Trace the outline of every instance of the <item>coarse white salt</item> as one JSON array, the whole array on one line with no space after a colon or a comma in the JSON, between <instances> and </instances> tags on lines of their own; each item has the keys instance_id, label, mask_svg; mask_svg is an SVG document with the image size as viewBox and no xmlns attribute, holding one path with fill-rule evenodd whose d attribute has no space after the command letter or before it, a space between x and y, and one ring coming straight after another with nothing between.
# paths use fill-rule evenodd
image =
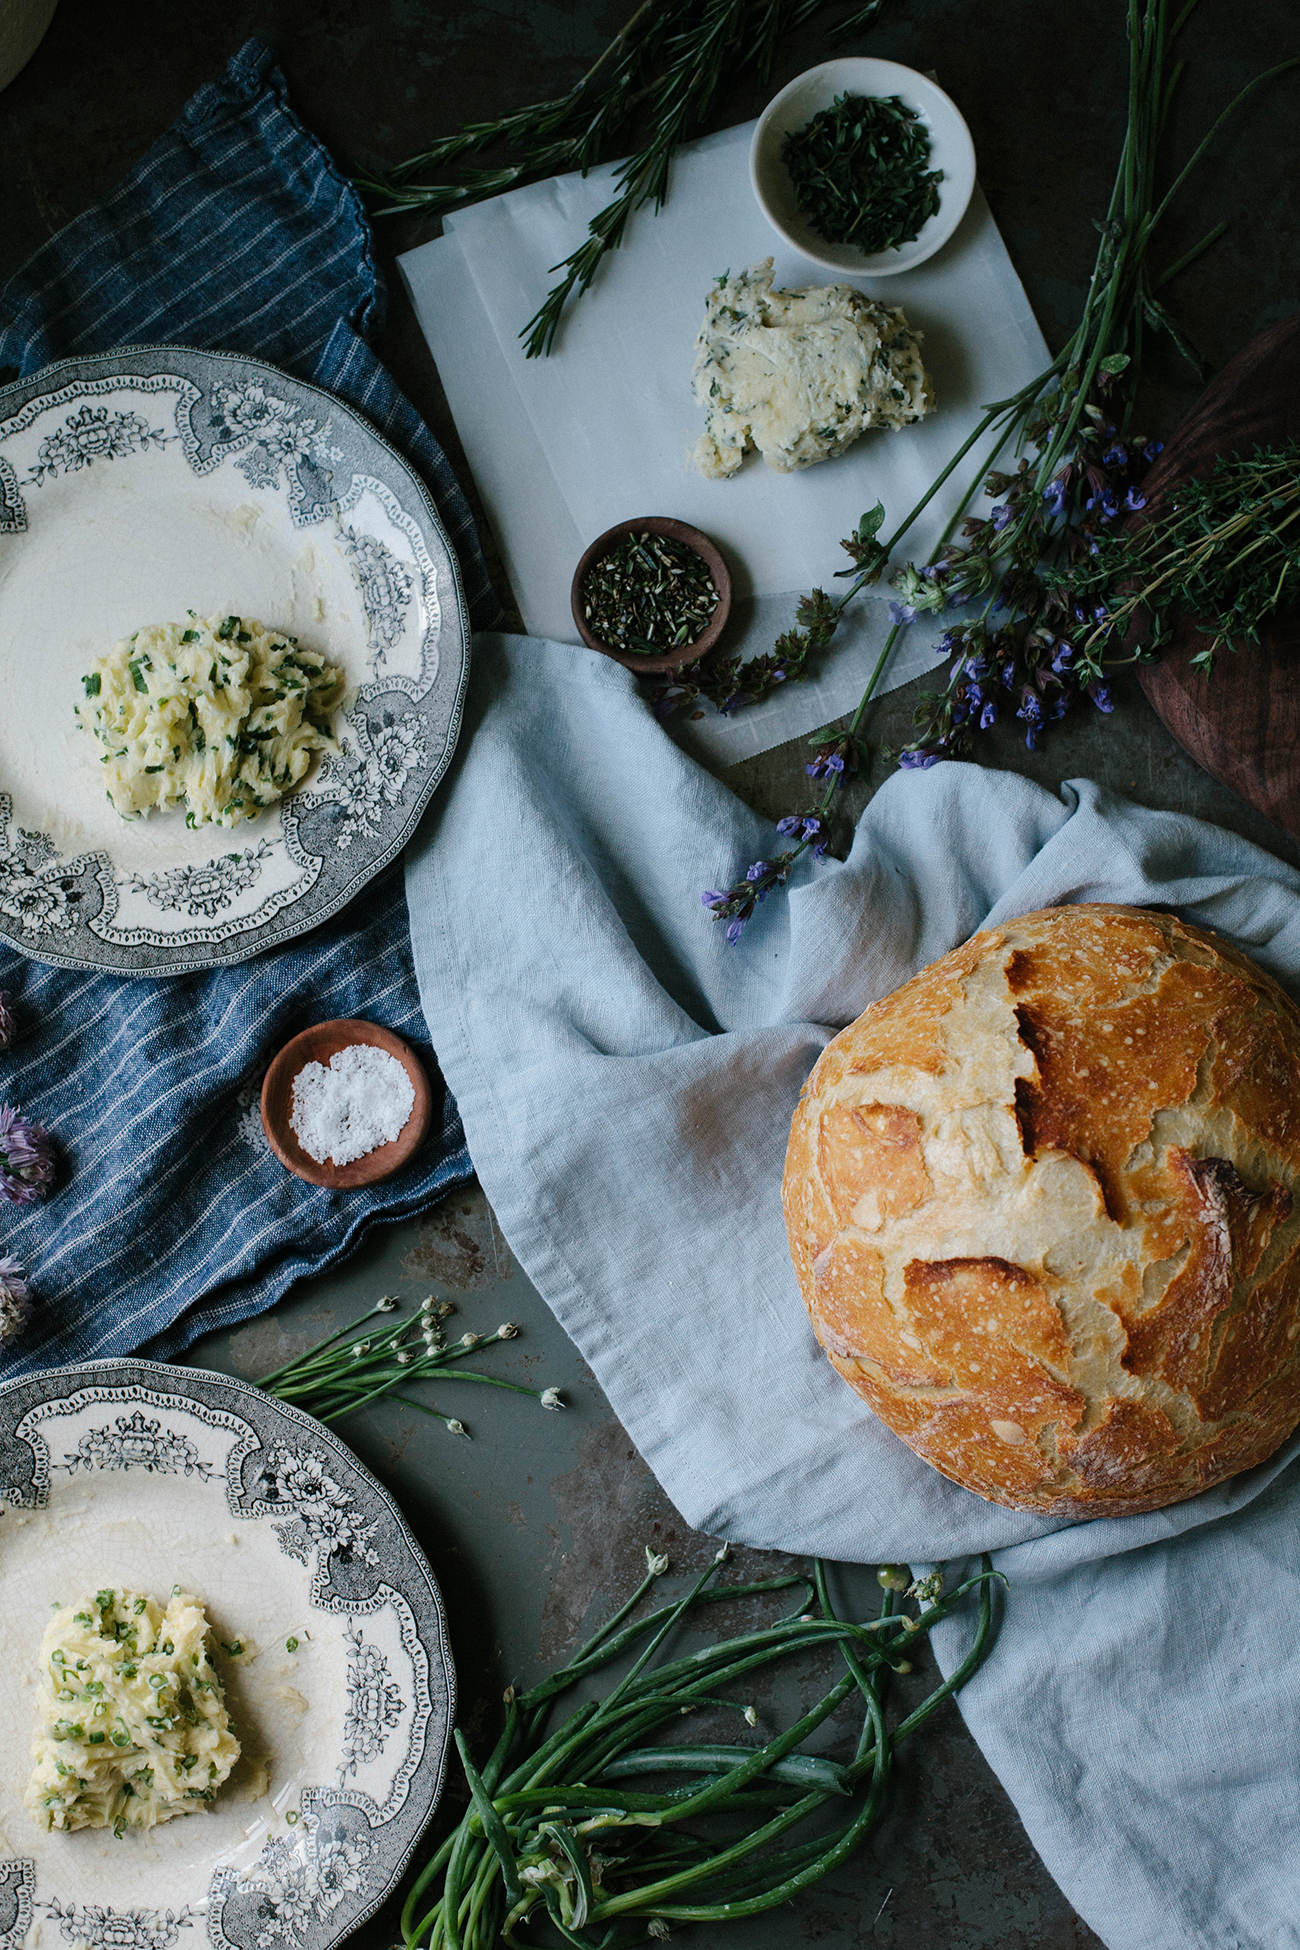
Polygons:
<instances>
[{"instance_id":1,"label":"coarse white salt","mask_svg":"<svg viewBox=\"0 0 1300 1950\"><path fill-rule=\"evenodd\" d=\"M328 1067L312 1060L293 1077L290 1123L305 1152L318 1162L330 1161L339 1168L398 1138L414 1107L414 1089L403 1065L387 1051L368 1045L353 1044L335 1053Z\"/></svg>"}]
</instances>

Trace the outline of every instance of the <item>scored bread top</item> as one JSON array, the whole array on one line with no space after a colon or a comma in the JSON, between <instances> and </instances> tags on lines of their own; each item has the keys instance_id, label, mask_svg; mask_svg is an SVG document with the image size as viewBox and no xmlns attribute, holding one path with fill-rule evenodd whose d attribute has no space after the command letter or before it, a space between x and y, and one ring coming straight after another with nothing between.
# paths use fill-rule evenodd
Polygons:
<instances>
[{"instance_id":1,"label":"scored bread top","mask_svg":"<svg viewBox=\"0 0 1300 1950\"><path fill-rule=\"evenodd\" d=\"M1008 1507L1072 1516L1128 1514L1175 1502L1266 1459L1300 1421L1300 1210L1292 1207L1300 1160L1300 1012L1270 978L1241 955L1165 913L1079 904L1029 915L981 933L874 1005L829 1044L808 1079L793 1121L782 1188L791 1253L814 1329L835 1367L892 1430L953 1481Z\"/></svg>"}]
</instances>

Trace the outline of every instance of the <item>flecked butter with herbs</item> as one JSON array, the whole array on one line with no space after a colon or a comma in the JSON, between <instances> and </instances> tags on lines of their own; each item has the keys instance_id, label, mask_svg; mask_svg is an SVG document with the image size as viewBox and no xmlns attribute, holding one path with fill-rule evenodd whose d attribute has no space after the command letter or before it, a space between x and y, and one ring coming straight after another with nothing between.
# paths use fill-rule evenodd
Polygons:
<instances>
[{"instance_id":1,"label":"flecked butter with herbs","mask_svg":"<svg viewBox=\"0 0 1300 1950\"><path fill-rule=\"evenodd\" d=\"M201 1601L177 1588L164 1608L155 1598L124 1589L110 1589L54 1610L42 1639L38 1729L33 1742L34 1768L24 1796L25 1807L44 1829L147 1828L207 1807L239 1758L240 1746L229 1721L222 1686L209 1655L209 1624Z\"/></svg>"},{"instance_id":2,"label":"flecked butter with herbs","mask_svg":"<svg viewBox=\"0 0 1300 1950\"><path fill-rule=\"evenodd\" d=\"M708 412L707 428L693 452L698 469L712 479L736 474L747 451L757 448L774 471L791 472L840 455L870 427L903 428L933 411L935 394L920 355L921 335L910 328L902 310L881 305L846 283L791 290L773 289L773 260L769 258L740 273L721 277L707 299L704 321L697 340L692 382L695 395Z\"/></svg>"},{"instance_id":3,"label":"flecked butter with herbs","mask_svg":"<svg viewBox=\"0 0 1300 1950\"><path fill-rule=\"evenodd\" d=\"M124 819L183 803L188 825L236 825L276 802L303 780L317 753L338 751L330 721L345 692L344 672L284 633L272 632L256 620L230 615L145 626L94 662L82 680L85 697L76 708L78 722L99 741L108 799Z\"/></svg>"}]
</instances>

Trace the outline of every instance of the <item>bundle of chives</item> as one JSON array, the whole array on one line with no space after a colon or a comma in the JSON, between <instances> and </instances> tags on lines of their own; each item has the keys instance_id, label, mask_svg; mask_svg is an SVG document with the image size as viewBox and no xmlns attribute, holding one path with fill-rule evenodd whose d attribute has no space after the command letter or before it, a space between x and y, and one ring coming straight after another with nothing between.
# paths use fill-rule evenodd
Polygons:
<instances>
[{"instance_id":1,"label":"bundle of chives","mask_svg":"<svg viewBox=\"0 0 1300 1950\"><path fill-rule=\"evenodd\" d=\"M442 1421L452 1435L469 1435L462 1421L397 1390L435 1375L499 1388L538 1400L545 1409L563 1407L557 1388L536 1389L458 1366L472 1353L518 1336L520 1328L507 1322L485 1337L469 1332L448 1346L443 1331L445 1320L455 1311L454 1304L428 1296L417 1314L359 1333L373 1317L393 1314L400 1304L394 1296L384 1296L369 1311L255 1383L271 1396L294 1404L324 1423L332 1423L379 1399L390 1398Z\"/></svg>"},{"instance_id":2,"label":"bundle of chives","mask_svg":"<svg viewBox=\"0 0 1300 1950\"><path fill-rule=\"evenodd\" d=\"M517 1930L537 1912L576 1950L608 1950L668 1934L670 1924L732 1921L782 1904L845 1861L880 1817L896 1747L967 1680L985 1655L991 1628L991 1564L915 1616L894 1609L899 1567L881 1567L885 1596L879 1617L860 1625L837 1617L822 1571L706 1590L726 1552L726 1546L683 1599L628 1626L623 1622L668 1564L648 1551L648 1577L569 1665L520 1696L508 1690L505 1729L480 1772L460 1729L455 1734L471 1796L470 1809L417 1877L402 1914L407 1950L485 1950L500 1941L518 1945ZM668 1722L702 1710L732 1706L754 1725L757 1715L740 1700L719 1697L718 1691L800 1651L836 1646L847 1670L796 1723L760 1747L708 1744L645 1746L646 1737ZM974 1642L963 1664L891 1732L885 1721L888 1675L912 1669L908 1651L976 1588L980 1596ZM776 1623L660 1665L652 1663L674 1629L696 1606L778 1591L802 1585L800 1609ZM855 1691L865 1710L853 1760L844 1764L795 1751ZM622 1679L602 1699L588 1699L548 1732L556 1697L647 1640ZM787 1833L844 1800L857 1801L834 1831L785 1844ZM654 1791L632 1791L620 1783L645 1776L668 1781ZM706 1817L730 1818L722 1833L713 1819L704 1834L684 1824ZM940 1579L908 1587L919 1598L936 1594Z\"/></svg>"}]
</instances>

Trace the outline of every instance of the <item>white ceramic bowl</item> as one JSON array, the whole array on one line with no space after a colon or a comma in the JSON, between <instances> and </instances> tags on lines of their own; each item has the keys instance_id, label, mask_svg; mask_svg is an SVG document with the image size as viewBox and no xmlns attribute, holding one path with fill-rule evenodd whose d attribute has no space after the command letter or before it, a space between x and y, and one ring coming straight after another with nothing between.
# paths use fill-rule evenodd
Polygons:
<instances>
[{"instance_id":1,"label":"white ceramic bowl","mask_svg":"<svg viewBox=\"0 0 1300 1950\"><path fill-rule=\"evenodd\" d=\"M914 268L936 253L955 231L969 203L975 180L975 155L969 128L950 97L926 76L900 64L867 57L841 57L809 70L786 85L770 102L756 125L750 152L751 178L759 204L775 229L788 244L820 266L857 276L886 277ZM889 251L870 254L853 245L831 244L813 230L800 211L781 153L786 135L800 129L843 94L898 98L924 122L931 146L930 166L943 171L939 207L914 240Z\"/></svg>"}]
</instances>

